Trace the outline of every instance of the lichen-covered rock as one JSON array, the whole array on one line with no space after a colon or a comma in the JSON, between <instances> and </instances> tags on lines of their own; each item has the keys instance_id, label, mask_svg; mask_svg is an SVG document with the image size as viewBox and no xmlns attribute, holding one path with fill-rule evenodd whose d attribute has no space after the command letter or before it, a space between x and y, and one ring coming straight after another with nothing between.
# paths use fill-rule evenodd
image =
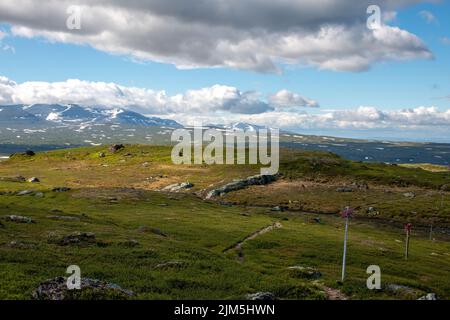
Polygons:
<instances>
[{"instance_id":1,"label":"lichen-covered rock","mask_svg":"<svg viewBox=\"0 0 450 320\"><path fill-rule=\"evenodd\" d=\"M247 297L248 300L265 301L275 300L276 298L274 294L270 292L259 292L252 294L248 294Z\"/></svg>"},{"instance_id":2,"label":"lichen-covered rock","mask_svg":"<svg viewBox=\"0 0 450 320\"><path fill-rule=\"evenodd\" d=\"M71 245L85 245L94 244L96 239L96 235L94 233L90 232L74 232L67 235L60 237L51 234L48 239L48 242L51 243L57 244L62 246Z\"/></svg>"},{"instance_id":3,"label":"lichen-covered rock","mask_svg":"<svg viewBox=\"0 0 450 320\"><path fill-rule=\"evenodd\" d=\"M110 145L108 150L112 153L114 153L121 150L125 148L123 144L112 144L114 145Z\"/></svg>"},{"instance_id":4,"label":"lichen-covered rock","mask_svg":"<svg viewBox=\"0 0 450 320\"><path fill-rule=\"evenodd\" d=\"M71 190L71 188L67 187L56 187L51 190L54 192L67 192Z\"/></svg>"},{"instance_id":5,"label":"lichen-covered rock","mask_svg":"<svg viewBox=\"0 0 450 320\"><path fill-rule=\"evenodd\" d=\"M167 186L166 187L162 189L162 191L175 192L177 192L185 189L189 189L193 187L194 186L192 183L188 182L184 182L182 183L178 183Z\"/></svg>"},{"instance_id":6,"label":"lichen-covered rock","mask_svg":"<svg viewBox=\"0 0 450 320\"><path fill-rule=\"evenodd\" d=\"M29 195L34 194L34 191L30 190L24 190L17 192L16 195L19 196Z\"/></svg>"},{"instance_id":7,"label":"lichen-covered rock","mask_svg":"<svg viewBox=\"0 0 450 320\"><path fill-rule=\"evenodd\" d=\"M20 223L34 223L34 221L29 217L22 216L18 215L7 215L9 216L5 216L5 220L8 221Z\"/></svg>"},{"instance_id":8,"label":"lichen-covered rock","mask_svg":"<svg viewBox=\"0 0 450 320\"><path fill-rule=\"evenodd\" d=\"M424 296L421 297L417 300L438 300L438 298L436 294L434 293L429 293Z\"/></svg>"},{"instance_id":9,"label":"lichen-covered rock","mask_svg":"<svg viewBox=\"0 0 450 320\"><path fill-rule=\"evenodd\" d=\"M134 291L123 289L118 285L99 280L87 278L81 278L81 282L80 289L68 289L66 277L55 277L57 278L47 280L40 283L36 290L32 294L33 299L40 300L105 300L103 299L120 300L128 299L134 295Z\"/></svg>"},{"instance_id":10,"label":"lichen-covered rock","mask_svg":"<svg viewBox=\"0 0 450 320\"><path fill-rule=\"evenodd\" d=\"M245 188L252 185L265 185L270 183L276 180L280 175L256 175L244 179L236 180L221 187L216 189L211 190L206 196L206 200L217 196L221 196L227 193Z\"/></svg>"}]
</instances>

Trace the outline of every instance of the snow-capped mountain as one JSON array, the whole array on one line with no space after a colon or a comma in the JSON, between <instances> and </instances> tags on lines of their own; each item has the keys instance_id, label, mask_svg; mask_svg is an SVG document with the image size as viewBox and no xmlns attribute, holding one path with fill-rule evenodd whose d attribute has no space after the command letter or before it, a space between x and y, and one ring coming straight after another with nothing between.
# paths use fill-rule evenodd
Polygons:
<instances>
[{"instance_id":1,"label":"snow-capped mountain","mask_svg":"<svg viewBox=\"0 0 450 320\"><path fill-rule=\"evenodd\" d=\"M225 130L230 131L256 131L262 129L268 129L268 127L242 122L238 122L234 123L231 123L227 125L219 124L210 124L206 125L206 127Z\"/></svg>"},{"instance_id":2,"label":"snow-capped mountain","mask_svg":"<svg viewBox=\"0 0 450 320\"><path fill-rule=\"evenodd\" d=\"M120 108L108 109L86 107L74 104L65 105L53 104L34 104L32 105L12 105L0 106L0 123L7 123L11 126L18 125L41 125L45 126L60 125L76 125L105 124L105 123L144 126L164 126L177 128L182 126L176 121L154 117L148 117L138 113Z\"/></svg>"}]
</instances>

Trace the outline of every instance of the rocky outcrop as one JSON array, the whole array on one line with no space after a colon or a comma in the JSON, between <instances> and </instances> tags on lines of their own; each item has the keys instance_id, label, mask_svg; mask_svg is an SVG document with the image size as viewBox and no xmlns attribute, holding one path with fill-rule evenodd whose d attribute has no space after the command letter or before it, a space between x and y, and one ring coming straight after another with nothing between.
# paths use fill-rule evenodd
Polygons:
<instances>
[{"instance_id":1,"label":"rocky outcrop","mask_svg":"<svg viewBox=\"0 0 450 320\"><path fill-rule=\"evenodd\" d=\"M246 296L248 300L262 301L266 301L275 300L276 298L274 294L270 292L256 292L258 293L250 294L249 294Z\"/></svg>"},{"instance_id":2,"label":"rocky outcrop","mask_svg":"<svg viewBox=\"0 0 450 320\"><path fill-rule=\"evenodd\" d=\"M178 183L167 186L166 187L162 189L162 191L171 192L178 192L185 189L189 189L193 187L194 186L192 183L188 182L184 182L182 183Z\"/></svg>"},{"instance_id":3,"label":"rocky outcrop","mask_svg":"<svg viewBox=\"0 0 450 320\"><path fill-rule=\"evenodd\" d=\"M7 215L9 216L5 216L5 220L8 221L20 223L34 223L34 221L29 217L22 216L18 215Z\"/></svg>"},{"instance_id":4,"label":"rocky outcrop","mask_svg":"<svg viewBox=\"0 0 450 320\"><path fill-rule=\"evenodd\" d=\"M206 196L206 200L214 197L221 196L227 193L238 190L243 189L249 186L256 185L265 185L275 181L280 175L256 175L244 179L236 180L221 187L210 191L208 193Z\"/></svg>"},{"instance_id":5,"label":"rocky outcrop","mask_svg":"<svg viewBox=\"0 0 450 320\"><path fill-rule=\"evenodd\" d=\"M55 277L57 278L47 280L40 283L36 290L32 294L33 299L38 300L66 300L83 299L87 298L92 299L127 299L134 296L134 291L126 290L115 284L99 280L87 278L81 278L80 288L79 290L75 289L69 290L67 286L67 279L64 277Z\"/></svg>"},{"instance_id":6,"label":"rocky outcrop","mask_svg":"<svg viewBox=\"0 0 450 320\"><path fill-rule=\"evenodd\" d=\"M108 149L111 153L114 153L121 150L125 148L123 144L112 144L114 145L110 145Z\"/></svg>"},{"instance_id":7,"label":"rocky outcrop","mask_svg":"<svg viewBox=\"0 0 450 320\"><path fill-rule=\"evenodd\" d=\"M71 190L71 188L65 187L56 187L51 190L54 192L67 192Z\"/></svg>"},{"instance_id":8,"label":"rocky outcrop","mask_svg":"<svg viewBox=\"0 0 450 320\"><path fill-rule=\"evenodd\" d=\"M74 232L62 237L58 237L51 234L47 242L57 244L61 246L74 245L85 245L94 244L96 239L96 235L94 233L90 232Z\"/></svg>"},{"instance_id":9,"label":"rocky outcrop","mask_svg":"<svg viewBox=\"0 0 450 320\"><path fill-rule=\"evenodd\" d=\"M24 190L17 192L16 195L19 196L29 195L34 194L34 191L30 190Z\"/></svg>"},{"instance_id":10,"label":"rocky outcrop","mask_svg":"<svg viewBox=\"0 0 450 320\"><path fill-rule=\"evenodd\" d=\"M417 300L438 300L438 298L436 294L434 293L429 293L424 296L421 297Z\"/></svg>"}]
</instances>

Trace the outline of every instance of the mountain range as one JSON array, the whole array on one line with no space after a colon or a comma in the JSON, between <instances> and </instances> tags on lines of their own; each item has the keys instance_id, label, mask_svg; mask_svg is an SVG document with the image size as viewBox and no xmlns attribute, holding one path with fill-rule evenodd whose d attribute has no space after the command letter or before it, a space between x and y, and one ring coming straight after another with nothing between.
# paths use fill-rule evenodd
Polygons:
<instances>
[{"instance_id":1,"label":"mountain range","mask_svg":"<svg viewBox=\"0 0 450 320\"><path fill-rule=\"evenodd\" d=\"M0 106L0 123L2 126L23 127L27 126L31 127L44 126L85 126L99 124L120 124L134 126L165 126L175 128L183 127L182 125L173 120L157 118L158 117L148 117L139 113L120 108L112 108L110 109L86 107L74 104L63 105L57 104L41 104L21 105L10 105Z\"/></svg>"}]
</instances>

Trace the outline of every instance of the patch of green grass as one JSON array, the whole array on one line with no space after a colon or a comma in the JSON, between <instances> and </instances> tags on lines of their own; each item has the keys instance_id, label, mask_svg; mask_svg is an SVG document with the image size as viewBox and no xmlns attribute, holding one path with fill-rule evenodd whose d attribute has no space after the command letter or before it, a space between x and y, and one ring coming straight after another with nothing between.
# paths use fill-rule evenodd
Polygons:
<instances>
[{"instance_id":1,"label":"patch of green grass","mask_svg":"<svg viewBox=\"0 0 450 320\"><path fill-rule=\"evenodd\" d=\"M337 288L353 299L412 299L423 293L434 292L444 299L450 299L450 245L445 237L431 242L426 235L413 231L409 262L403 259L404 234L400 225L379 223L362 215L363 209L375 202L383 218L401 217L409 220L445 222L448 216L448 198L444 199L444 211L434 211L432 203L439 202L437 188L448 181L448 173L437 173L384 165L354 163L326 153L283 151L280 170L286 176L281 182L287 185L283 190L277 184L253 187L230 194L219 200L238 202L249 206L223 206L211 201L205 201L189 193L170 194L152 191L174 182L192 181L195 185L193 191L206 190L233 180L258 173L258 166L174 166L170 160L170 147L128 146L114 155L104 147L81 148L40 153L32 157L18 156L0 163L0 177L37 176L42 183L17 182L5 179L0 182L0 217L13 214L31 217L36 223L17 223L0 218L0 299L30 299L32 291L44 280L64 275L67 267L74 264L81 266L82 276L117 284L136 293L135 299L244 299L247 294L269 290L282 299L325 299L321 285ZM343 220L336 215L321 215L321 224L312 221L316 215L304 213L308 208L335 214L343 205L350 205L361 208L350 226L347 280L341 286L335 282L340 278L342 252ZM412 287L417 294L407 296L386 290L374 291L366 289L366 268L373 263L381 267L383 285L393 283ZM376 185L368 191L359 190L351 193L338 193L326 184L356 181ZM78 244L61 245L53 241L77 231L95 233L95 241ZM294 277L287 267L298 265L317 268L323 275L318 281ZM278 220L283 225L245 242L240 251L233 249L223 253L225 249ZM256 205L274 206L278 204L286 205L297 212L272 212ZM42 199L33 195L19 196L9 193L27 189L44 192ZM292 184L302 180L320 183L303 192ZM404 183L416 191L416 197L410 200L402 195ZM70 186L72 191L59 193L50 191L57 186ZM386 186L400 188L400 192L384 193ZM77 298L96 298L87 291ZM54 216L76 217L72 220L58 220ZM145 182L150 175L159 177L150 183ZM415 218L411 211L421 212Z\"/></svg>"}]
</instances>

